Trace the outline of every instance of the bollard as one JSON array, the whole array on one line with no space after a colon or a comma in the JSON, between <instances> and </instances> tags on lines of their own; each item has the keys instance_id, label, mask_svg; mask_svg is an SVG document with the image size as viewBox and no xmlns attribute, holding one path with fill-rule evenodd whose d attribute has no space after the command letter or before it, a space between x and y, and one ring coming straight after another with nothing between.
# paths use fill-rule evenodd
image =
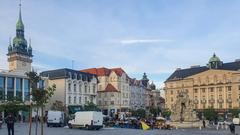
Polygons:
<instances>
[{"instance_id":1,"label":"bollard","mask_svg":"<svg viewBox=\"0 0 240 135\"><path fill-rule=\"evenodd\" d=\"M217 131L219 129L219 125L217 125L216 127Z\"/></svg>"},{"instance_id":2,"label":"bollard","mask_svg":"<svg viewBox=\"0 0 240 135\"><path fill-rule=\"evenodd\" d=\"M200 125L199 130L202 130L202 127Z\"/></svg>"},{"instance_id":3,"label":"bollard","mask_svg":"<svg viewBox=\"0 0 240 135\"><path fill-rule=\"evenodd\" d=\"M176 126L176 129L178 129L178 126Z\"/></svg>"}]
</instances>

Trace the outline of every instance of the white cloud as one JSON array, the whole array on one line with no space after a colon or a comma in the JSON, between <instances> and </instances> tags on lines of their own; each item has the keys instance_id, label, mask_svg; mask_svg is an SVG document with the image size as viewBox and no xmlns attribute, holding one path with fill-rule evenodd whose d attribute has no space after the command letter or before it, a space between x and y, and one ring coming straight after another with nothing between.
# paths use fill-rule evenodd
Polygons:
<instances>
[{"instance_id":1,"label":"white cloud","mask_svg":"<svg viewBox=\"0 0 240 135\"><path fill-rule=\"evenodd\" d=\"M173 40L165 39L128 39L124 40L121 40L120 43L123 44L138 44L153 43L164 43L173 42Z\"/></svg>"}]
</instances>

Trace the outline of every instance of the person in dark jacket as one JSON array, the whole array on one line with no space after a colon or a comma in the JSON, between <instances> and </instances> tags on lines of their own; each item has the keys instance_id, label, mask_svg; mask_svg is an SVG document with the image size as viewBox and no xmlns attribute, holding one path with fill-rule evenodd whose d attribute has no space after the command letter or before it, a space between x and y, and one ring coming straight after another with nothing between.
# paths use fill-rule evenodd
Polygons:
<instances>
[{"instance_id":1,"label":"person in dark jacket","mask_svg":"<svg viewBox=\"0 0 240 135\"><path fill-rule=\"evenodd\" d=\"M206 123L204 119L202 122L203 122L203 128L205 128L206 127Z\"/></svg>"},{"instance_id":2,"label":"person in dark jacket","mask_svg":"<svg viewBox=\"0 0 240 135\"><path fill-rule=\"evenodd\" d=\"M10 113L9 114L5 119L7 125L8 131L8 135L15 135L14 134L14 124L15 120L13 115ZM11 133L12 133L13 134L11 134Z\"/></svg>"},{"instance_id":3,"label":"person in dark jacket","mask_svg":"<svg viewBox=\"0 0 240 135\"><path fill-rule=\"evenodd\" d=\"M232 134L235 134L235 127L234 123L232 123L229 125L230 131Z\"/></svg>"}]
</instances>

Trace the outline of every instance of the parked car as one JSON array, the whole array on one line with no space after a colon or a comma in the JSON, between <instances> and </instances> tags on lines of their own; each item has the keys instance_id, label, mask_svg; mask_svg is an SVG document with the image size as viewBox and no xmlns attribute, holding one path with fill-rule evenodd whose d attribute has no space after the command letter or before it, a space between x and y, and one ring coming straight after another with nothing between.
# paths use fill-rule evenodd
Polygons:
<instances>
[{"instance_id":1,"label":"parked car","mask_svg":"<svg viewBox=\"0 0 240 135\"><path fill-rule=\"evenodd\" d=\"M69 129L70 128L84 128L89 130L92 129L92 130L94 129L98 130L102 128L103 126L103 117L102 112L90 111L83 111L81 112L76 112L73 119L68 122Z\"/></svg>"},{"instance_id":2,"label":"parked car","mask_svg":"<svg viewBox=\"0 0 240 135\"><path fill-rule=\"evenodd\" d=\"M48 111L47 118L47 127L51 126L55 126L62 127L64 126L64 123L65 119L64 121L65 117L64 116L64 112L58 111Z\"/></svg>"}]
</instances>

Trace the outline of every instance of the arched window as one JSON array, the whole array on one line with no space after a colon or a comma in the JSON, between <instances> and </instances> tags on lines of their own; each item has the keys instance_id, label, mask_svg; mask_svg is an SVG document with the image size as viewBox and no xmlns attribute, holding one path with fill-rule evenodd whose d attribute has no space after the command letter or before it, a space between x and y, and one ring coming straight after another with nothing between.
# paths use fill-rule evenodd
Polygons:
<instances>
[{"instance_id":1,"label":"arched window","mask_svg":"<svg viewBox=\"0 0 240 135\"><path fill-rule=\"evenodd\" d=\"M71 96L69 96L68 99L68 103L71 104Z\"/></svg>"}]
</instances>

